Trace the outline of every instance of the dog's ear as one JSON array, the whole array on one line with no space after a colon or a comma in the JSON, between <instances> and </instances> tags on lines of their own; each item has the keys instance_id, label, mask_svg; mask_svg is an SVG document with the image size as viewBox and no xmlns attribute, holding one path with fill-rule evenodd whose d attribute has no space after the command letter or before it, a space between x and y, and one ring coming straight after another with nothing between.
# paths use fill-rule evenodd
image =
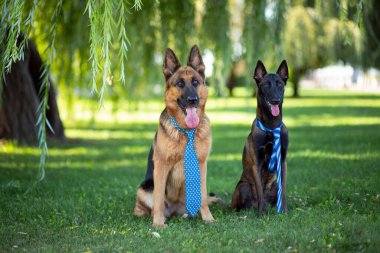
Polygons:
<instances>
[{"instance_id":1,"label":"dog's ear","mask_svg":"<svg viewBox=\"0 0 380 253\"><path fill-rule=\"evenodd\" d=\"M191 67L195 70L204 78L205 76L205 66L201 57L199 49L197 45L195 45L191 48L190 53L188 59L187 65Z\"/></svg>"},{"instance_id":2,"label":"dog's ear","mask_svg":"<svg viewBox=\"0 0 380 253\"><path fill-rule=\"evenodd\" d=\"M259 60L258 60L254 73L254 78L257 84L259 84L267 73L267 72L263 63Z\"/></svg>"},{"instance_id":3,"label":"dog's ear","mask_svg":"<svg viewBox=\"0 0 380 253\"><path fill-rule=\"evenodd\" d=\"M284 60L283 60L280 65L277 71L277 73L285 83L288 79L288 69L287 62Z\"/></svg>"},{"instance_id":4,"label":"dog's ear","mask_svg":"<svg viewBox=\"0 0 380 253\"><path fill-rule=\"evenodd\" d=\"M169 48L167 48L165 52L165 54L163 66L163 73L167 81L174 73L181 65L177 57L173 51Z\"/></svg>"}]
</instances>

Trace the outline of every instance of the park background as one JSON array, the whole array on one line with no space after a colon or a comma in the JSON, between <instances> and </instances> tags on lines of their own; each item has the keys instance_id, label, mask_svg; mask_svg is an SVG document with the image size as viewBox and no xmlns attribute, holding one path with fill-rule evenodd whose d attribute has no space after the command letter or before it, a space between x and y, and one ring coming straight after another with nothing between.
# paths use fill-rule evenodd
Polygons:
<instances>
[{"instance_id":1,"label":"park background","mask_svg":"<svg viewBox=\"0 0 380 253\"><path fill-rule=\"evenodd\" d=\"M177 251L265 252L284 251L377 252L380 248L379 214L380 114L380 18L378 1L324 1L316 0L240 1L236 0L160 1L75 1L1 0L0 67L2 73L0 119L0 251L50 252L55 251L95 252L112 251L122 252ZM162 73L163 54L166 47L172 48L184 65L192 44L199 44L205 64L210 97L206 109L212 125L213 145L208 164L208 190L214 192L226 202L226 206L212 206L211 211L216 219L214 224L203 223L199 217L194 219L170 218L166 230L151 228L152 218L139 219L133 216L135 192L145 173L146 159L157 127L159 115L164 108L163 98L164 80ZM275 72L282 59L287 59L290 70L283 109L284 121L290 133L287 188L289 213L277 215L271 207L263 218L257 218L257 211L235 213L228 205L241 172L241 153L255 115L256 104L253 71L258 58L263 61L269 72Z\"/></svg>"}]
</instances>

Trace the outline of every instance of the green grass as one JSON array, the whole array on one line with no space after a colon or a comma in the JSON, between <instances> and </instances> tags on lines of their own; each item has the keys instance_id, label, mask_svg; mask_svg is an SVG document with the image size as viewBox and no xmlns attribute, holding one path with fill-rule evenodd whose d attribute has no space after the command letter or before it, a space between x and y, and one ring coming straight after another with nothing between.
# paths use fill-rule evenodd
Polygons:
<instances>
[{"instance_id":1,"label":"green grass","mask_svg":"<svg viewBox=\"0 0 380 253\"><path fill-rule=\"evenodd\" d=\"M363 93L320 91L303 91L303 97L299 99L286 98L284 105L285 122L290 132L287 187L289 213L277 215L272 207L263 218L258 218L255 211L236 213L227 206L214 206L210 209L217 221L213 224L203 223L199 217L194 219L170 218L168 229L156 229L151 226L151 218L140 219L133 216L136 189L144 176L147 156L157 125L159 113L164 106L160 99L141 102L136 112L125 104L120 104L120 111L113 114L110 106L98 112L94 121L89 109L98 106L77 102L72 113L63 112L68 140L64 143L50 142L45 181L33 188L29 188L37 174L39 149L7 143L0 144L0 252L22 251L33 252L88 252L253 252L380 252L380 167L380 95ZM231 99L209 99L207 110L212 123L213 137L213 147L208 164L208 190L216 193L228 203L241 172L241 152L255 114L255 99L239 97ZM156 237L153 232L157 232L161 237Z\"/></svg>"}]
</instances>

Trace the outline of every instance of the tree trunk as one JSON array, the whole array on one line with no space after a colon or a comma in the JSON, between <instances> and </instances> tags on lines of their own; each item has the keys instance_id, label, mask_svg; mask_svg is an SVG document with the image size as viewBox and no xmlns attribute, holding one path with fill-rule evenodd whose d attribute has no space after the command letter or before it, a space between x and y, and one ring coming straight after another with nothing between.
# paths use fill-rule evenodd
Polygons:
<instances>
[{"instance_id":1,"label":"tree trunk","mask_svg":"<svg viewBox=\"0 0 380 253\"><path fill-rule=\"evenodd\" d=\"M38 117L37 110L40 100L38 95L41 84L40 78L43 62L33 42L29 40L27 49L25 53L23 61L19 61L13 64L9 73L5 74L2 86L3 90L1 95L2 99L0 107L0 138L10 139L29 144L36 144L38 139L36 122ZM49 108L47 111L47 118L54 131L54 135L48 127L46 128L48 136L60 139L64 139L64 128L60 118L56 98L55 90L50 80L49 98L48 101Z\"/></svg>"},{"instance_id":2,"label":"tree trunk","mask_svg":"<svg viewBox=\"0 0 380 253\"><path fill-rule=\"evenodd\" d=\"M293 83L293 97L299 97L299 85L301 78L305 72L305 71L298 69L294 69L293 74L293 79L292 77Z\"/></svg>"},{"instance_id":3,"label":"tree trunk","mask_svg":"<svg viewBox=\"0 0 380 253\"><path fill-rule=\"evenodd\" d=\"M228 90L229 96L229 97L233 97L233 90L236 85L236 80L233 68L230 72L230 73L227 79L226 86Z\"/></svg>"}]
</instances>

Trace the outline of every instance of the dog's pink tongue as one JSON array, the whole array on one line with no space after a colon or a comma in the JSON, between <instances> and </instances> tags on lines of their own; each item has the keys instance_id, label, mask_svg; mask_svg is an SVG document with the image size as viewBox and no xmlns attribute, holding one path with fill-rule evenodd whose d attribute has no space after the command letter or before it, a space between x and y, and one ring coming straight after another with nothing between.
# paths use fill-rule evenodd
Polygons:
<instances>
[{"instance_id":1,"label":"dog's pink tongue","mask_svg":"<svg viewBox=\"0 0 380 253\"><path fill-rule=\"evenodd\" d=\"M272 115L276 117L277 116L278 116L280 112L279 107L279 105L272 105L271 103L271 111Z\"/></svg>"},{"instance_id":2,"label":"dog's pink tongue","mask_svg":"<svg viewBox=\"0 0 380 253\"><path fill-rule=\"evenodd\" d=\"M199 123L199 118L196 112L196 108L192 107L190 108L186 108L186 112L187 114L185 118L185 122L187 127L190 129L197 128Z\"/></svg>"}]
</instances>

